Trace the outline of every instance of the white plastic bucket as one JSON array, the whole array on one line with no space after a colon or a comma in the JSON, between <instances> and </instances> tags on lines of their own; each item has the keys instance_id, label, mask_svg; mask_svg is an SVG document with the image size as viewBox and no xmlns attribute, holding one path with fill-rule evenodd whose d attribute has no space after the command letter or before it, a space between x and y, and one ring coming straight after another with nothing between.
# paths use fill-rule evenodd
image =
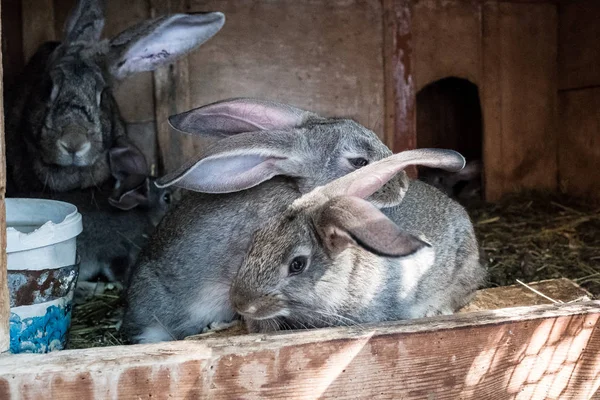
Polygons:
<instances>
[{"instance_id":1,"label":"white plastic bucket","mask_svg":"<svg viewBox=\"0 0 600 400\"><path fill-rule=\"evenodd\" d=\"M70 323L72 302L78 271L76 248L76 237L82 232L82 218L74 205L58 201L37 199L7 198L6 203L8 279L11 308L10 325L11 353L26 352L43 353L64 348Z\"/></svg>"}]
</instances>

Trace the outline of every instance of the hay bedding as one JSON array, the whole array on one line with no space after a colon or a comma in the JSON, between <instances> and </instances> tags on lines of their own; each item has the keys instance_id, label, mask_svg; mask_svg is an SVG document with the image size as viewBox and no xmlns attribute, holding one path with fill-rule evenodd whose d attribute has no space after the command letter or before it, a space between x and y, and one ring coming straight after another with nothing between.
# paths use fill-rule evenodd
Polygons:
<instances>
[{"instance_id":1,"label":"hay bedding","mask_svg":"<svg viewBox=\"0 0 600 400\"><path fill-rule=\"evenodd\" d=\"M485 258L489 273L488 287L513 285L517 280L527 282L564 277L573 280L596 296L600 296L600 207L589 204L585 201L559 195L534 192L508 196L497 204L483 204L469 209ZM123 309L120 289L99 283L96 294L86 302L75 306L70 334L69 348L84 348L125 344L126 340L118 332Z\"/></svg>"}]
</instances>

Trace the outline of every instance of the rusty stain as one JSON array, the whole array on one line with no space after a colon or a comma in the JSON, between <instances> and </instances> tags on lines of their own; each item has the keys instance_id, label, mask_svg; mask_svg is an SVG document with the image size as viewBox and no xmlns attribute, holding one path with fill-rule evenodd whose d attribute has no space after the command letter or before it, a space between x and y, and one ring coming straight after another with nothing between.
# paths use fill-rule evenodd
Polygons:
<instances>
[{"instance_id":1,"label":"rusty stain","mask_svg":"<svg viewBox=\"0 0 600 400\"><path fill-rule=\"evenodd\" d=\"M76 375L70 379L66 379L60 375L53 378L49 386L50 398L59 398L67 400L69 399L76 400L92 400L96 397L94 395L93 378L89 372L83 372Z\"/></svg>"},{"instance_id":2,"label":"rusty stain","mask_svg":"<svg viewBox=\"0 0 600 400\"><path fill-rule=\"evenodd\" d=\"M8 381L6 379L0 378L0 399L9 399L11 398L11 394L10 385Z\"/></svg>"},{"instance_id":3,"label":"rusty stain","mask_svg":"<svg viewBox=\"0 0 600 400\"><path fill-rule=\"evenodd\" d=\"M36 304L54 300L65 296L69 293L76 282L77 274L77 266L71 266L54 269L34 270L12 270L8 271L8 282L11 307Z\"/></svg>"}]
</instances>

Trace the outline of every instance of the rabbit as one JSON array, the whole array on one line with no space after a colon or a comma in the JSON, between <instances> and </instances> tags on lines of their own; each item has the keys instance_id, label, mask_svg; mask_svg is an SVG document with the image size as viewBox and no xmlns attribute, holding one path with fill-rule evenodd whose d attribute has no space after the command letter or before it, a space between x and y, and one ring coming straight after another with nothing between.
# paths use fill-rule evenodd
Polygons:
<instances>
[{"instance_id":1,"label":"rabbit","mask_svg":"<svg viewBox=\"0 0 600 400\"><path fill-rule=\"evenodd\" d=\"M473 160L466 163L465 167L461 170L456 172L451 172L438 169L423 168L419 170L419 179L441 190L449 196L454 198L460 202L463 206L472 206L482 199L482 164L480 160Z\"/></svg>"},{"instance_id":2,"label":"rabbit","mask_svg":"<svg viewBox=\"0 0 600 400\"><path fill-rule=\"evenodd\" d=\"M67 202L76 206L82 216L83 230L77 238L77 252L80 258L78 286L83 282L91 281L100 277L120 285L126 284L129 270L148 237L166 213L180 198L180 191L174 187L158 188L154 183L155 179L149 177L150 172L144 156L134 145L119 138L109 152L109 162L112 178L101 186L65 192L53 192L27 193L20 197L45 198Z\"/></svg>"},{"instance_id":3,"label":"rabbit","mask_svg":"<svg viewBox=\"0 0 600 400\"><path fill-rule=\"evenodd\" d=\"M121 331L134 343L146 343L182 339L218 324L233 322L237 317L228 299L229 285L247 250L253 232L270 217L282 211L298 196L341 176L392 154L373 132L349 119L328 118L284 104L259 99L240 98L225 100L170 117L169 122L176 131L207 136L216 139L206 150L174 172L158 180L158 187L173 186L189 190L178 205L162 220L135 264L126 296L126 307ZM399 175L369 199L381 207L396 205L406 183Z\"/></svg>"},{"instance_id":4,"label":"rabbit","mask_svg":"<svg viewBox=\"0 0 600 400\"><path fill-rule=\"evenodd\" d=\"M138 72L149 71L173 61L205 42L218 32L224 24L225 16L219 12L189 15L175 14L141 22L127 29L111 40L100 40L104 22L104 6L102 0L80 0L68 18L62 42L48 42L41 45L24 69L23 75L7 96L6 141L9 176L9 197L14 192L39 192L46 191L61 192L101 185L110 175L107 154L116 138L126 137L125 127L111 89L116 82Z\"/></svg>"},{"instance_id":5,"label":"rabbit","mask_svg":"<svg viewBox=\"0 0 600 400\"><path fill-rule=\"evenodd\" d=\"M454 171L463 168L464 158L455 151L437 149L419 149L399 153L337 179L298 198L281 214L274 216L257 230L241 265L231 284L230 301L237 313L241 315L251 333L369 323L451 314L468 302L487 274L479 261L478 246L471 221L463 207L435 188L417 180L411 181L400 204L394 207L379 208L365 199L411 165L422 165Z\"/></svg>"}]
</instances>

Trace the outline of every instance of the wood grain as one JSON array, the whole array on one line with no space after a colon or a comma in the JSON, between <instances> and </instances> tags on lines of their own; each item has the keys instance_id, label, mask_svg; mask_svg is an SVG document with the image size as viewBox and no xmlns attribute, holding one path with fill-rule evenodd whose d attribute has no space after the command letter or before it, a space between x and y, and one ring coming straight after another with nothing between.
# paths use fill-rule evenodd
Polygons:
<instances>
[{"instance_id":1,"label":"wood grain","mask_svg":"<svg viewBox=\"0 0 600 400\"><path fill-rule=\"evenodd\" d=\"M480 83L481 63L481 5L475 2L458 0L447 1L431 0L420 0L413 6L413 28L415 68L414 73L417 92L425 86L440 79L448 77L457 77L469 80L476 85Z\"/></svg>"},{"instance_id":2,"label":"wood grain","mask_svg":"<svg viewBox=\"0 0 600 400\"><path fill-rule=\"evenodd\" d=\"M414 71L412 2L408 0L383 0L384 14L384 46L385 106L385 142L395 153L416 148L417 144L416 137L416 105ZM416 177L416 169L412 166L406 170L410 177Z\"/></svg>"},{"instance_id":3,"label":"wood grain","mask_svg":"<svg viewBox=\"0 0 600 400\"><path fill-rule=\"evenodd\" d=\"M600 383L600 301L556 306L541 306L463 314L372 326L335 328L265 335L251 335L229 338L55 352L45 355L15 355L0 357L0 398L70 399L125 398L229 398L262 399L276 398L299 399L329 398L344 399L368 398L385 399L535 399L539 398L588 399L597 396Z\"/></svg>"},{"instance_id":4,"label":"wood grain","mask_svg":"<svg viewBox=\"0 0 600 400\"><path fill-rule=\"evenodd\" d=\"M560 127L560 144L558 148L559 178L561 191L570 194L600 201L600 180L597 175L600 170L600 88L591 89L563 91L559 93Z\"/></svg>"},{"instance_id":5,"label":"wood grain","mask_svg":"<svg viewBox=\"0 0 600 400\"><path fill-rule=\"evenodd\" d=\"M4 113L3 96L0 96L0 353L8 350L10 343L10 333L9 326L10 308L7 278L6 234L6 218L5 201L6 179L6 171L4 131ZM0 53L0 93L3 93L3 71L2 62L3 54ZM3 10L0 10L0 16L1 14Z\"/></svg>"},{"instance_id":6,"label":"wood grain","mask_svg":"<svg viewBox=\"0 0 600 400\"><path fill-rule=\"evenodd\" d=\"M22 0L23 36L23 48L24 58L26 63L36 51L40 45L49 40L58 40L60 37L60 31L57 32L55 28L54 9L54 4L53 0Z\"/></svg>"},{"instance_id":7,"label":"wood grain","mask_svg":"<svg viewBox=\"0 0 600 400\"><path fill-rule=\"evenodd\" d=\"M600 70L598 66L600 62L600 47L597 40L600 36L600 3L596 0L578 0L570 2L566 2L560 5L559 22L559 51L558 55L559 71L559 86L560 90L579 88L591 86L600 86Z\"/></svg>"},{"instance_id":8,"label":"wood grain","mask_svg":"<svg viewBox=\"0 0 600 400\"><path fill-rule=\"evenodd\" d=\"M483 79L481 88L484 122L484 135L485 195L487 200L495 201L505 193L528 188L557 190L557 134L556 130L557 106L556 28L557 24L556 6L551 4L484 3L483 8Z\"/></svg>"}]
</instances>

